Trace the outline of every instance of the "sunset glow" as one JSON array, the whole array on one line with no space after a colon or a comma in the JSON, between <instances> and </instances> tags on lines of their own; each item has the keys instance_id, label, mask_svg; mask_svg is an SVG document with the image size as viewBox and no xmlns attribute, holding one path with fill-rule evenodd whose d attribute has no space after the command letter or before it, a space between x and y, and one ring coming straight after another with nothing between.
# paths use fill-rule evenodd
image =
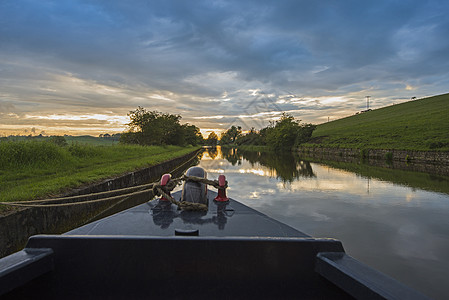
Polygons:
<instances>
[{"instance_id":1,"label":"sunset glow","mask_svg":"<svg viewBox=\"0 0 449 300\"><path fill-rule=\"evenodd\" d=\"M284 111L305 122L317 124L354 114L366 108L365 96L371 95L370 105L373 109L448 92L449 78L448 1L371 2L297 1L268 2L252 1L170 1L98 2L5 0L0 5L0 136L15 134L89 134L94 135L124 131L129 120L126 114L140 106L148 110L181 115L181 122L197 125L205 137L213 131L219 134L234 124L244 130L264 128Z\"/></svg>"}]
</instances>

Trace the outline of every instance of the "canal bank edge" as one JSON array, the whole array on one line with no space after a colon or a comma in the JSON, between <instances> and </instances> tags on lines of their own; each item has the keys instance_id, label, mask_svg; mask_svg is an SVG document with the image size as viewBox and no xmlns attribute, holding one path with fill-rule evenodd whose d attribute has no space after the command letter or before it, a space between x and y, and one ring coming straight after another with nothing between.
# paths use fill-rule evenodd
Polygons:
<instances>
[{"instance_id":1,"label":"canal bank edge","mask_svg":"<svg viewBox=\"0 0 449 300\"><path fill-rule=\"evenodd\" d=\"M26 208L4 216L0 216L0 258L22 249L30 236L43 233L50 234L62 233L79 226L95 218L107 209L112 205L119 204L116 210L122 210L145 202L154 197L150 191L148 194L134 196L126 198L126 201L116 200L79 205L59 207L35 208ZM87 195L87 194L106 191L139 185L158 180L163 174L171 171L179 166L189 162L196 157L199 150L198 149L188 154L153 166L127 173L118 177L105 180L101 182L85 186L71 191L63 196ZM79 201L87 200L87 198L80 198ZM190 165L186 164L185 169Z\"/></svg>"},{"instance_id":2,"label":"canal bank edge","mask_svg":"<svg viewBox=\"0 0 449 300\"><path fill-rule=\"evenodd\" d=\"M369 164L378 165L390 165L396 168L405 169L421 172L431 173L440 175L449 176L449 152L431 151L402 150L392 149L356 149L315 147L311 148L307 147L299 147L294 151L302 156L323 159L342 161L366 160Z\"/></svg>"}]
</instances>

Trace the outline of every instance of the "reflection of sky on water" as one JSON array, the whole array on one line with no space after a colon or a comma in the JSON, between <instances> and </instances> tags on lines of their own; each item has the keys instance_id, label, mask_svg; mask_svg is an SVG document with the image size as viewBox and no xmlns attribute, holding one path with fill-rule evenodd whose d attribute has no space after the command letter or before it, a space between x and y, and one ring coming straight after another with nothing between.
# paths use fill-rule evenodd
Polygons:
<instances>
[{"instance_id":1,"label":"reflection of sky on water","mask_svg":"<svg viewBox=\"0 0 449 300\"><path fill-rule=\"evenodd\" d=\"M347 252L358 259L437 299L449 298L449 210L449 196L441 193L435 193L398 185L375 179L369 179L350 172L318 164L287 161L294 168L304 168L299 172L277 169L267 164L263 165L235 155L229 161L224 159L219 147L212 157L206 151L200 164L208 173L208 178L215 179L220 174L225 174L229 183L228 195L245 204L311 235L319 237L333 237L341 240ZM289 180L281 180L286 176Z\"/></svg>"}]
</instances>

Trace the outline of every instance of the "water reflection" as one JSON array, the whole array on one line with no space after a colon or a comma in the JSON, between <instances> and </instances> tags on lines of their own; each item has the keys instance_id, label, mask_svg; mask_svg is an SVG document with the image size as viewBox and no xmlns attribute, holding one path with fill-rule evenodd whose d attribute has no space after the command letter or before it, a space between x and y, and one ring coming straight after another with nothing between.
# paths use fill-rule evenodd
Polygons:
<instances>
[{"instance_id":1,"label":"water reflection","mask_svg":"<svg viewBox=\"0 0 449 300\"><path fill-rule=\"evenodd\" d=\"M264 166L269 169L269 175L277 178L284 182L291 182L302 177L316 177L309 162L295 159L295 157L289 153L258 152L252 151L246 151L239 149L221 147L222 157L232 164L233 166L238 165L242 165L242 159L243 159L250 163L251 167L253 168L258 165Z\"/></svg>"},{"instance_id":2,"label":"water reflection","mask_svg":"<svg viewBox=\"0 0 449 300\"><path fill-rule=\"evenodd\" d=\"M343 171L348 171L351 173L355 173L363 177L367 178L368 185L371 178L394 183L400 185L409 187L413 189L421 189L436 192L440 192L449 194L449 179L447 176L431 174L422 172L416 172L408 170L381 167L360 163L354 163L330 161L321 161L320 163Z\"/></svg>"},{"instance_id":3,"label":"water reflection","mask_svg":"<svg viewBox=\"0 0 449 300\"><path fill-rule=\"evenodd\" d=\"M217 156L218 155L218 151L217 147L210 147L206 148L207 151L206 152L211 159L215 159Z\"/></svg>"},{"instance_id":4,"label":"water reflection","mask_svg":"<svg viewBox=\"0 0 449 300\"><path fill-rule=\"evenodd\" d=\"M214 208L216 205L216 211L214 212L209 211L207 212L199 211L194 213L178 210L176 206L172 205L170 201L163 201L155 200L149 203L154 224L158 226L162 229L169 229L170 225L178 218L185 224L190 225L196 225L215 224L219 230L224 230L227 223L227 219L233 216L234 210L227 207L229 203L214 202Z\"/></svg>"},{"instance_id":5,"label":"water reflection","mask_svg":"<svg viewBox=\"0 0 449 300\"><path fill-rule=\"evenodd\" d=\"M276 155L268 153L257 153L216 147L216 149L206 149L199 165L206 169L209 178L214 179L220 174L225 174L229 183L228 195L245 204L311 235L319 237L333 237L341 240L347 252L363 262L411 286L436 299L449 299L449 216L449 180L444 177L420 173L366 166L361 164L319 163L308 162L292 155Z\"/></svg>"}]
</instances>

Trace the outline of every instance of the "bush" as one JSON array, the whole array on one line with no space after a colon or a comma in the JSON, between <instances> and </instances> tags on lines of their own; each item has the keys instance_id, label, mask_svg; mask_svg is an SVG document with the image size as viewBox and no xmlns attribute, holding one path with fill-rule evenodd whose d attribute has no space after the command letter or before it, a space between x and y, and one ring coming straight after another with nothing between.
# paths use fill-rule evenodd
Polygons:
<instances>
[{"instance_id":1,"label":"bush","mask_svg":"<svg viewBox=\"0 0 449 300\"><path fill-rule=\"evenodd\" d=\"M48 141L50 141L49 142L62 147L68 146L68 144L64 136L51 136Z\"/></svg>"},{"instance_id":2,"label":"bush","mask_svg":"<svg viewBox=\"0 0 449 300\"><path fill-rule=\"evenodd\" d=\"M64 160L67 156L67 154L63 148L52 143L41 141L15 141L11 142L4 142L0 143L0 167L6 169L27 167L28 166L37 166L50 163L58 163Z\"/></svg>"},{"instance_id":3,"label":"bush","mask_svg":"<svg viewBox=\"0 0 449 300\"><path fill-rule=\"evenodd\" d=\"M101 155L101 151L99 151L100 146L99 146L80 145L76 143L71 145L68 149L70 153L72 156L80 158L93 157Z\"/></svg>"}]
</instances>

